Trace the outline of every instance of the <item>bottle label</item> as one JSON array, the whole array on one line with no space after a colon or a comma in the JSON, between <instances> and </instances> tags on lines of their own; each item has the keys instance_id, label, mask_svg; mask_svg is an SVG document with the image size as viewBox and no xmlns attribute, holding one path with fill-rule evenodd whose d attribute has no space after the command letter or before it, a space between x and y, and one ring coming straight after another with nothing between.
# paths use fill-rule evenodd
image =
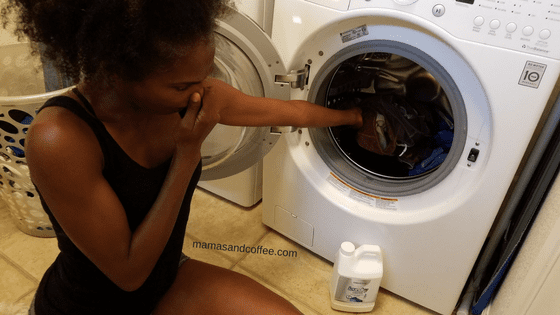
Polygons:
<instances>
[{"instance_id":1,"label":"bottle label","mask_svg":"<svg viewBox=\"0 0 560 315\"><path fill-rule=\"evenodd\" d=\"M368 303L375 302L377 294L377 290L372 290L372 280L354 279L347 278L340 276L338 286L335 295L335 299L342 302L349 302Z\"/></svg>"}]
</instances>

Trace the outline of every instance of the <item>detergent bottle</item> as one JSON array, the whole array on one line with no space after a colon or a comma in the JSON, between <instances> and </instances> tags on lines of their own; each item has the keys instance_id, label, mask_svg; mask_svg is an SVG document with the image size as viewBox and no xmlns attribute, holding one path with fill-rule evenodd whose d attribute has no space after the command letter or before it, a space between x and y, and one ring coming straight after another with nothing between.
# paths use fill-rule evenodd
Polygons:
<instances>
[{"instance_id":1,"label":"detergent bottle","mask_svg":"<svg viewBox=\"0 0 560 315\"><path fill-rule=\"evenodd\" d=\"M383 261L380 247L376 245L362 245L357 250L352 242L343 242L338 252L333 269L330 289L331 307L336 310L351 312L368 312L373 309L379 289L383 273Z\"/></svg>"}]
</instances>

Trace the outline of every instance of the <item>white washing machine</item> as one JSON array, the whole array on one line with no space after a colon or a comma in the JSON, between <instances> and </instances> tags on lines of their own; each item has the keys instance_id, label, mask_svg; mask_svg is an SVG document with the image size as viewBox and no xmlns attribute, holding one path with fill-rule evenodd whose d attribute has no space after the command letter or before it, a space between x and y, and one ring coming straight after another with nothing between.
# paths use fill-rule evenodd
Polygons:
<instances>
[{"instance_id":1,"label":"white washing machine","mask_svg":"<svg viewBox=\"0 0 560 315\"><path fill-rule=\"evenodd\" d=\"M271 31L271 23L272 3L268 1L236 1L238 13L233 17L220 22L220 26L217 31L216 70L213 76L219 78L247 94L258 96L281 98L288 98L287 89L272 84L265 79L263 83L261 77L274 78L269 72L275 70L267 64L274 63L278 60L277 53L273 52L274 60L270 60L270 42L268 35ZM269 133L269 128L252 128L217 125L204 142L202 147L203 165L203 174L198 186L240 205L246 207L252 206L262 199L262 173L263 161L258 159L263 155L254 153L261 150L261 142L269 138L275 139L279 136L263 136L263 133ZM256 146L247 152L246 146Z\"/></svg>"},{"instance_id":2,"label":"white washing machine","mask_svg":"<svg viewBox=\"0 0 560 315\"><path fill-rule=\"evenodd\" d=\"M560 73L560 3L556 0L529 1L525 0L496 1L478 0L282 0L275 2L272 39L291 73L291 98L308 100L328 107L339 108L359 106L373 115L377 127L368 132L342 127L298 130L284 135L264 161L263 222L308 249L332 261L342 241L378 245L383 249L384 271L382 287L444 315L452 312L551 95Z\"/></svg>"}]
</instances>

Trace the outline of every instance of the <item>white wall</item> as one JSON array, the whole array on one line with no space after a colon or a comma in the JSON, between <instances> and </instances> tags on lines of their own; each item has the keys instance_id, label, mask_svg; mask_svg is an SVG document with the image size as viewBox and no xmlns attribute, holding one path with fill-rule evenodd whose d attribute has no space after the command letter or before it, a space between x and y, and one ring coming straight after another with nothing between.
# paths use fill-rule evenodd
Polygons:
<instances>
[{"instance_id":1,"label":"white wall","mask_svg":"<svg viewBox=\"0 0 560 315\"><path fill-rule=\"evenodd\" d=\"M272 29L272 23L274 0L235 0L236 8L237 6L238 11L242 12L247 15L269 35L271 35Z\"/></svg>"},{"instance_id":2,"label":"white wall","mask_svg":"<svg viewBox=\"0 0 560 315\"><path fill-rule=\"evenodd\" d=\"M15 44L19 43L18 40L17 36L13 35L14 24L8 24L8 29L4 29L4 28L0 26L0 46ZM0 0L0 5L3 5L5 2L5 0Z\"/></svg>"},{"instance_id":3,"label":"white wall","mask_svg":"<svg viewBox=\"0 0 560 315\"><path fill-rule=\"evenodd\" d=\"M17 37L18 36L13 35L12 32L7 30L3 28L0 28L0 46L15 44L19 43Z\"/></svg>"}]
</instances>

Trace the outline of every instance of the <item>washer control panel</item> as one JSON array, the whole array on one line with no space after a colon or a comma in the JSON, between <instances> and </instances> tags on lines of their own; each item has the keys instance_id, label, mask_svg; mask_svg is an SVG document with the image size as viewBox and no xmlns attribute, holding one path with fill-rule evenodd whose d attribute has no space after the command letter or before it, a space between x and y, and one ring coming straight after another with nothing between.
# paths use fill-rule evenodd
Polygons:
<instances>
[{"instance_id":1,"label":"washer control panel","mask_svg":"<svg viewBox=\"0 0 560 315\"><path fill-rule=\"evenodd\" d=\"M346 1L336 1L338 11L343 7L347 10L356 10L370 8L387 8L405 12L419 16L432 22L458 38L546 57L560 60L560 0L344 0ZM334 0L306 0L328 6Z\"/></svg>"}]
</instances>

